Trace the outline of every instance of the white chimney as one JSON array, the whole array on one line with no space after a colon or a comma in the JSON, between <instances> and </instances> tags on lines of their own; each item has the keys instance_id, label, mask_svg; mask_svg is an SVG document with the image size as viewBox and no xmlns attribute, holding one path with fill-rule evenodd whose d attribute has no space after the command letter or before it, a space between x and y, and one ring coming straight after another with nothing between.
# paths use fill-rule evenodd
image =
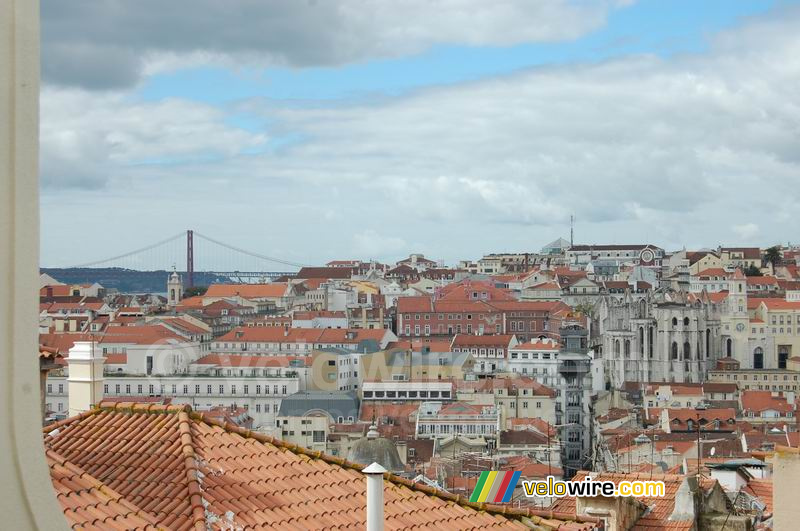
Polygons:
<instances>
[{"instance_id":1,"label":"white chimney","mask_svg":"<svg viewBox=\"0 0 800 531\"><path fill-rule=\"evenodd\" d=\"M89 410L97 406L103 400L103 379L104 357L96 342L86 341L77 341L69 351L68 360L68 387L69 415L73 416Z\"/></svg>"},{"instance_id":2,"label":"white chimney","mask_svg":"<svg viewBox=\"0 0 800 531\"><path fill-rule=\"evenodd\" d=\"M367 478L366 496L367 500L367 531L384 531L384 489L383 474L388 471L379 464L374 462L362 470Z\"/></svg>"}]
</instances>

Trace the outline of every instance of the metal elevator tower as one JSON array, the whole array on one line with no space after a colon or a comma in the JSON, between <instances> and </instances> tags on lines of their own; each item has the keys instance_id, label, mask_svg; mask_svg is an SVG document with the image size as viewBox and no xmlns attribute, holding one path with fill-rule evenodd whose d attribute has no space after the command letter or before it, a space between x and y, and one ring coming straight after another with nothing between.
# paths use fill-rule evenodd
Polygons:
<instances>
[{"instance_id":1,"label":"metal elevator tower","mask_svg":"<svg viewBox=\"0 0 800 531\"><path fill-rule=\"evenodd\" d=\"M187 251L186 260L187 282L187 287L193 287L194 260L193 255L193 230L187 230Z\"/></svg>"}]
</instances>

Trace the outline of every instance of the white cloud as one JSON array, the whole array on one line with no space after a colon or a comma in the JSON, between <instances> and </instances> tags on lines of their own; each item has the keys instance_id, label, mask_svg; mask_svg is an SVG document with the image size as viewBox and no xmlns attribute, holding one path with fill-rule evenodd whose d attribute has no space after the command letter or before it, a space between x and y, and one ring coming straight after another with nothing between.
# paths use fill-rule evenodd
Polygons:
<instances>
[{"instance_id":1,"label":"white cloud","mask_svg":"<svg viewBox=\"0 0 800 531\"><path fill-rule=\"evenodd\" d=\"M751 241L759 232L759 228L757 224L753 223L747 223L745 224L735 225L732 227L734 232L740 240Z\"/></svg>"},{"instance_id":2,"label":"white cloud","mask_svg":"<svg viewBox=\"0 0 800 531\"><path fill-rule=\"evenodd\" d=\"M42 159L41 163L42 181L45 187L66 188L70 187L87 188L102 187L117 176L145 176L149 170L137 166L150 167L156 175L171 164L206 161L232 157L247 150L261 148L267 141L267 135L245 131L226 123L227 114L223 110L204 104L176 99L150 103L134 101L120 94L107 93L99 94L82 91L44 88L41 97L42 124L40 138Z\"/></svg>"},{"instance_id":3,"label":"white cloud","mask_svg":"<svg viewBox=\"0 0 800 531\"><path fill-rule=\"evenodd\" d=\"M198 212L216 212L225 201L236 203L238 215L248 221L240 229L258 236L256 213L273 217L287 229L269 231L268 243L288 249L300 246L310 255L290 257L301 262L360 254L406 254L414 250L451 260L493 250L531 250L567 232L569 213L578 214L577 241L651 241L669 248L714 246L734 232L741 239L791 240L800 199L800 156L797 152L800 110L797 104L797 81L800 77L800 10L786 9L719 36L710 52L664 59L648 56L629 57L597 64L539 68L489 80L421 90L399 98L307 108L283 108L273 101L251 100L229 110L175 100L154 104L135 103L123 96L91 97L46 90L43 96L43 155L45 164L78 175L95 175L96 183L119 171L137 183L158 175L160 191L185 186L187 175L198 191L191 208L169 214L182 223L202 223ZM272 125L263 136L227 125L226 118L232 112L251 114ZM188 159L194 163L130 166L147 158ZM63 184L61 176L48 169L45 185ZM267 142L264 154L247 155L244 150ZM276 138L288 135L297 140L276 148ZM204 182L229 183L210 192ZM336 223L319 222L334 211ZM208 152L220 160L200 163Z\"/></svg>"},{"instance_id":4,"label":"white cloud","mask_svg":"<svg viewBox=\"0 0 800 531\"><path fill-rule=\"evenodd\" d=\"M356 255L365 259L384 259L396 256L402 254L407 244L402 238L386 236L379 233L372 229L367 229L353 235L353 251Z\"/></svg>"},{"instance_id":5,"label":"white cloud","mask_svg":"<svg viewBox=\"0 0 800 531\"><path fill-rule=\"evenodd\" d=\"M477 0L230 0L223 2L212 0L151 0L95 2L91 0L43 1L43 76L48 82L98 88L133 86L144 73L205 62L244 63L303 66L319 65L330 66L377 58L397 57L419 53L437 44L454 44L504 46L527 42L550 42L574 39L601 26L610 10L631 3L606 0L589 2L568 0L506 0L500 3Z\"/></svg>"}]
</instances>

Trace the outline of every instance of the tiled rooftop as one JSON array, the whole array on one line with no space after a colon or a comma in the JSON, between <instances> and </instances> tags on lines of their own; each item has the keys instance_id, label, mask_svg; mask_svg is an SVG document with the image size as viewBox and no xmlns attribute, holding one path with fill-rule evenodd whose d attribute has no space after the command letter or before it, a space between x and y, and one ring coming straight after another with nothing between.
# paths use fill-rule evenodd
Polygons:
<instances>
[{"instance_id":1,"label":"tiled rooftop","mask_svg":"<svg viewBox=\"0 0 800 531\"><path fill-rule=\"evenodd\" d=\"M51 475L66 517L74 527L145 529L153 523L176 529L236 528L303 529L362 529L365 521L365 479L358 465L203 417L186 406L121 403L103 403L98 409L45 427L45 443L51 463ZM593 522L566 524L553 515L539 516L535 510L469 503L465 498L438 491L389 474L384 481L386 529L435 528L445 529L524 528L522 517L547 529L589 529Z\"/></svg>"},{"instance_id":2,"label":"tiled rooftop","mask_svg":"<svg viewBox=\"0 0 800 531\"><path fill-rule=\"evenodd\" d=\"M150 514L142 510L123 498L120 494L106 486L100 481L54 452L48 451L46 456L56 497L62 508L67 521L73 528L105 530L110 529L154 529L158 528L156 519Z\"/></svg>"}]
</instances>

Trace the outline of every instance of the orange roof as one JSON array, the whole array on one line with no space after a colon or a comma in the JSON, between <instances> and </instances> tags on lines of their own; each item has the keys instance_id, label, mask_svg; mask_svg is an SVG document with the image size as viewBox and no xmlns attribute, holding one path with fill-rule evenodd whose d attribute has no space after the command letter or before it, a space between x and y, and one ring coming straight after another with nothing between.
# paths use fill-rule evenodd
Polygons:
<instances>
[{"instance_id":1,"label":"orange roof","mask_svg":"<svg viewBox=\"0 0 800 531\"><path fill-rule=\"evenodd\" d=\"M165 319L165 324L171 324L184 330L191 333L204 334L208 334L209 331L185 319L178 317L166 320Z\"/></svg>"},{"instance_id":2,"label":"orange roof","mask_svg":"<svg viewBox=\"0 0 800 531\"><path fill-rule=\"evenodd\" d=\"M39 339L40 345L57 349L62 355L67 356L69 351L74 345L75 341L91 341L94 336L92 334L84 333L49 333L45 334L40 334Z\"/></svg>"},{"instance_id":3,"label":"orange roof","mask_svg":"<svg viewBox=\"0 0 800 531\"><path fill-rule=\"evenodd\" d=\"M690 420L697 422L699 418L707 423L716 420L727 422L727 421L736 419L736 410L733 408L712 408L700 410L687 408L648 408L649 419L656 419L660 416L663 409L666 409L670 422L678 421L685 424Z\"/></svg>"},{"instance_id":4,"label":"orange roof","mask_svg":"<svg viewBox=\"0 0 800 531\"><path fill-rule=\"evenodd\" d=\"M311 278L305 279L302 283L307 289L312 290L318 289L323 283L329 282L329 279L325 278Z\"/></svg>"},{"instance_id":5,"label":"orange roof","mask_svg":"<svg viewBox=\"0 0 800 531\"><path fill-rule=\"evenodd\" d=\"M414 296L412 297L399 297L397 300L397 312L400 313L427 312L433 312L433 299L429 296Z\"/></svg>"},{"instance_id":6,"label":"orange roof","mask_svg":"<svg viewBox=\"0 0 800 531\"><path fill-rule=\"evenodd\" d=\"M516 390L531 390L531 396L546 396L555 397L557 393L553 389L543 384L532 378L525 376L520 376L515 378L489 378L474 380L456 380L456 385L459 390L466 390L470 389L475 392L492 393L498 389L504 389L511 394Z\"/></svg>"},{"instance_id":7,"label":"orange roof","mask_svg":"<svg viewBox=\"0 0 800 531\"><path fill-rule=\"evenodd\" d=\"M755 390L746 390L741 392L741 404L744 411L762 412L768 410L774 410L779 412L786 413L793 411L792 406L787 402L787 398L783 396L772 396L771 391Z\"/></svg>"},{"instance_id":8,"label":"orange roof","mask_svg":"<svg viewBox=\"0 0 800 531\"><path fill-rule=\"evenodd\" d=\"M161 325L142 325L140 326L117 326L109 327L106 332L102 333L99 337L99 343L104 344L126 344L153 345L173 341L183 343L187 342L184 338Z\"/></svg>"},{"instance_id":9,"label":"orange roof","mask_svg":"<svg viewBox=\"0 0 800 531\"><path fill-rule=\"evenodd\" d=\"M144 522L122 523L122 527L142 528L154 520L163 526L182 529L231 528L314 529L362 528L366 519L365 478L358 465L300 447L192 412L190 407L103 402L98 409L45 427L45 446L65 463L103 480L89 481L97 490L88 489L86 484L65 483L60 500L65 506L95 520L109 516L93 508L101 490L125 506L129 519L140 513ZM472 504L459 497L387 473L384 480L385 520L387 529L436 528L494 528L527 529L518 519L529 517L537 524L553 528L566 522L538 517L535 510L494 505ZM85 500L78 494L86 488L92 496ZM118 514L125 510L113 507Z\"/></svg>"},{"instance_id":10,"label":"orange roof","mask_svg":"<svg viewBox=\"0 0 800 531\"><path fill-rule=\"evenodd\" d=\"M203 296L194 296L192 297L184 298L177 304L178 308L203 308Z\"/></svg>"},{"instance_id":11,"label":"orange roof","mask_svg":"<svg viewBox=\"0 0 800 531\"><path fill-rule=\"evenodd\" d=\"M780 300L778 299L772 299L756 297L752 297L748 296L747 302L747 306L748 310L753 310L759 307L762 301L773 300Z\"/></svg>"},{"instance_id":12,"label":"orange roof","mask_svg":"<svg viewBox=\"0 0 800 531\"><path fill-rule=\"evenodd\" d=\"M294 328L285 330L281 327L237 327L214 341L221 342L229 341L240 342L291 343L354 344L366 339L370 339L379 342L390 332L385 329L314 329Z\"/></svg>"},{"instance_id":13,"label":"orange roof","mask_svg":"<svg viewBox=\"0 0 800 531\"><path fill-rule=\"evenodd\" d=\"M721 277L728 278L732 274L728 272L721 268L708 268L697 273L696 277Z\"/></svg>"},{"instance_id":14,"label":"orange roof","mask_svg":"<svg viewBox=\"0 0 800 531\"><path fill-rule=\"evenodd\" d=\"M743 490L757 498L766 505L765 512L767 514L773 514L773 483L771 479L751 479Z\"/></svg>"},{"instance_id":15,"label":"orange roof","mask_svg":"<svg viewBox=\"0 0 800 531\"><path fill-rule=\"evenodd\" d=\"M475 281L466 280L449 284L439 290L439 300L458 301L495 300L515 300L515 298L508 290L496 287L493 282L483 281ZM472 296L477 293L477 298Z\"/></svg>"},{"instance_id":16,"label":"orange roof","mask_svg":"<svg viewBox=\"0 0 800 531\"><path fill-rule=\"evenodd\" d=\"M54 302L47 308L48 312L57 312L63 310L71 311L74 310L83 310L100 311L106 304L102 302Z\"/></svg>"},{"instance_id":17,"label":"orange roof","mask_svg":"<svg viewBox=\"0 0 800 531\"><path fill-rule=\"evenodd\" d=\"M461 347L482 346L495 346L508 347L509 344L514 335L483 335L457 334L452 341L452 345Z\"/></svg>"},{"instance_id":18,"label":"orange roof","mask_svg":"<svg viewBox=\"0 0 800 531\"><path fill-rule=\"evenodd\" d=\"M423 347L427 347L430 352L443 353L447 353L451 352L451 345L450 341L444 340L434 340L424 341L415 338L414 339L389 342L386 346L386 350L394 350L399 349L408 350L412 350L419 353Z\"/></svg>"},{"instance_id":19,"label":"orange roof","mask_svg":"<svg viewBox=\"0 0 800 531\"><path fill-rule=\"evenodd\" d=\"M108 353L104 355L105 359L105 363L119 365L123 364L127 364L127 353Z\"/></svg>"},{"instance_id":20,"label":"orange roof","mask_svg":"<svg viewBox=\"0 0 800 531\"><path fill-rule=\"evenodd\" d=\"M759 300L770 310L800 310L800 301L786 301L785 299L773 298L764 298Z\"/></svg>"},{"instance_id":21,"label":"orange roof","mask_svg":"<svg viewBox=\"0 0 800 531\"><path fill-rule=\"evenodd\" d=\"M77 466L67 461L61 455L49 449L46 453L46 460L50 470L52 484L67 521L71 527L83 529L134 529L155 528L159 521L151 514L144 511L96 478Z\"/></svg>"},{"instance_id":22,"label":"orange roof","mask_svg":"<svg viewBox=\"0 0 800 531\"><path fill-rule=\"evenodd\" d=\"M556 342L538 340L536 341L531 341L517 345L518 346L513 347L513 350L541 350L556 351L560 348L558 343Z\"/></svg>"},{"instance_id":23,"label":"orange roof","mask_svg":"<svg viewBox=\"0 0 800 531\"><path fill-rule=\"evenodd\" d=\"M71 290L71 286L67 285L45 285L40 290L40 296L45 297L51 296L52 297L63 297L72 295Z\"/></svg>"},{"instance_id":24,"label":"orange roof","mask_svg":"<svg viewBox=\"0 0 800 531\"><path fill-rule=\"evenodd\" d=\"M284 283L270 283L266 284L211 284L203 297L234 297L238 295L246 299L277 298L283 297L287 290L288 284Z\"/></svg>"},{"instance_id":25,"label":"orange roof","mask_svg":"<svg viewBox=\"0 0 800 531\"><path fill-rule=\"evenodd\" d=\"M532 290L559 290L561 289L560 285L556 282L552 281L546 281L541 283L539 283L527 289Z\"/></svg>"}]
</instances>

